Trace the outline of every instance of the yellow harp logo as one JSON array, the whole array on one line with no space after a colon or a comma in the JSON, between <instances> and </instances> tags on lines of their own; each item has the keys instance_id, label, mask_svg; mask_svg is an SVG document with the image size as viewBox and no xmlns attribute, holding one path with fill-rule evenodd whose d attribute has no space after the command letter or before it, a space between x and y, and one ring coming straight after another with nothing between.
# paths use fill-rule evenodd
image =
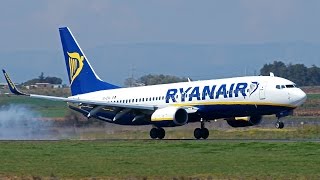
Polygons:
<instances>
[{"instance_id":1,"label":"yellow harp logo","mask_svg":"<svg viewBox=\"0 0 320 180\"><path fill-rule=\"evenodd\" d=\"M80 56L80 54L75 52L73 53L71 53L67 52L67 53L69 57L69 68L71 83L71 85L74 80L80 73L83 67L83 64L84 56Z\"/></svg>"}]
</instances>

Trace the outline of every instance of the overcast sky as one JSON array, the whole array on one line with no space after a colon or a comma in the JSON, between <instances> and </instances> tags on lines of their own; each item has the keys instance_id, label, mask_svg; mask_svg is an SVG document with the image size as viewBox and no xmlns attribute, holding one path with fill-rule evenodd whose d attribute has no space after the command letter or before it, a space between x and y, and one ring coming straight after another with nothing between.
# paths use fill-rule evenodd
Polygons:
<instances>
[{"instance_id":1,"label":"overcast sky","mask_svg":"<svg viewBox=\"0 0 320 180\"><path fill-rule=\"evenodd\" d=\"M55 49L60 48L57 28L61 26L69 26L79 37L85 46L92 47L107 43L162 42L213 43L250 43L294 41L320 42L320 1L316 0L229 0L225 1L203 0L199 1L187 0L103 0L94 1L68 0L57 0L51 1L41 0L20 1L10 0L1 2L0 13L0 47L1 51L11 51L27 49Z\"/></svg>"},{"instance_id":2,"label":"overcast sky","mask_svg":"<svg viewBox=\"0 0 320 180\"><path fill-rule=\"evenodd\" d=\"M163 42L197 44L250 44L270 42L303 42L320 43L320 1L316 0L221 0L203 0L199 1L191 0L94 0L90 1L76 0L33 0L23 1L10 0L1 2L0 11L0 52L13 52L33 50L39 50L62 51L58 32L58 28L62 26L69 26L80 43L83 49L91 49L106 44L152 42Z\"/></svg>"}]
</instances>

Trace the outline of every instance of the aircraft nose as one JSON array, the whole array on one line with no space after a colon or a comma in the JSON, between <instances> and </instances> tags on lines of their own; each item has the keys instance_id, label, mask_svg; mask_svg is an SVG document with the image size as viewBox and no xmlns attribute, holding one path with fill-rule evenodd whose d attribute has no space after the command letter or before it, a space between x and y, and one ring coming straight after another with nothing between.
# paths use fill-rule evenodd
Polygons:
<instances>
[{"instance_id":1,"label":"aircraft nose","mask_svg":"<svg viewBox=\"0 0 320 180\"><path fill-rule=\"evenodd\" d=\"M306 101L307 97L306 93L300 89L294 93L294 105L299 106L301 105Z\"/></svg>"}]
</instances>

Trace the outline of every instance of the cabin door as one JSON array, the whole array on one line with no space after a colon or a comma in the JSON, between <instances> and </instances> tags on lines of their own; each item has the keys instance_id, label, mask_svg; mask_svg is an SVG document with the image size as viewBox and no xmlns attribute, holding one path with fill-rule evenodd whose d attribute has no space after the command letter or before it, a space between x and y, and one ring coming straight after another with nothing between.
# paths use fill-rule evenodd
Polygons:
<instances>
[{"instance_id":1,"label":"cabin door","mask_svg":"<svg viewBox=\"0 0 320 180\"><path fill-rule=\"evenodd\" d=\"M260 84L259 87L259 96L260 100L262 100L266 99L266 95L265 91L267 83L265 82L264 82Z\"/></svg>"}]
</instances>

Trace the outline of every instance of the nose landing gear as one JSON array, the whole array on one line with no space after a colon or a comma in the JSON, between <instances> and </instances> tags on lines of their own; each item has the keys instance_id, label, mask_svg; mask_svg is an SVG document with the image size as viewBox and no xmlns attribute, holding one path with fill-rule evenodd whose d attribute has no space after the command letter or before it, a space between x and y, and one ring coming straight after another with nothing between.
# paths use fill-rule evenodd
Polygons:
<instances>
[{"instance_id":1,"label":"nose landing gear","mask_svg":"<svg viewBox=\"0 0 320 180\"><path fill-rule=\"evenodd\" d=\"M275 126L277 129L281 129L284 128L284 123L283 122L278 120L275 124Z\"/></svg>"},{"instance_id":2,"label":"nose landing gear","mask_svg":"<svg viewBox=\"0 0 320 180\"><path fill-rule=\"evenodd\" d=\"M200 120L201 124L201 128L196 128L194 131L194 137L197 139L202 139L200 138L207 139L209 136L209 131L206 127L205 129L205 124L203 120L203 119Z\"/></svg>"},{"instance_id":3,"label":"nose landing gear","mask_svg":"<svg viewBox=\"0 0 320 180\"><path fill-rule=\"evenodd\" d=\"M284 124L281 120L280 122L280 118L282 118L293 114L293 110L286 110L288 111L283 111L277 114L276 115L276 116L278 119L276 123L275 122L275 126L277 129L281 129L284 128Z\"/></svg>"}]
</instances>

